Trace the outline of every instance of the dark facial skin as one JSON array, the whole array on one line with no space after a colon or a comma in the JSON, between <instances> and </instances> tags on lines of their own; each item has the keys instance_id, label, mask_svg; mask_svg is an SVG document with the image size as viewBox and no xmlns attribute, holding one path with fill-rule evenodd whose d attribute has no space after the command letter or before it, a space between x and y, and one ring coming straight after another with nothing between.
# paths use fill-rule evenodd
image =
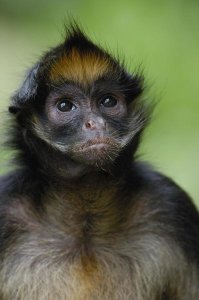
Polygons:
<instances>
[{"instance_id":1,"label":"dark facial skin","mask_svg":"<svg viewBox=\"0 0 199 300\"><path fill-rule=\"evenodd\" d=\"M68 154L75 160L88 165L102 165L107 164L116 158L121 149L121 144L122 130L118 133L117 127L128 115L128 109L124 96L115 89L111 90L102 89L100 85L95 85L86 92L81 88L71 83L55 88L49 95L46 101L45 111L48 121L48 128L50 129L53 142L59 149Z\"/></svg>"}]
</instances>

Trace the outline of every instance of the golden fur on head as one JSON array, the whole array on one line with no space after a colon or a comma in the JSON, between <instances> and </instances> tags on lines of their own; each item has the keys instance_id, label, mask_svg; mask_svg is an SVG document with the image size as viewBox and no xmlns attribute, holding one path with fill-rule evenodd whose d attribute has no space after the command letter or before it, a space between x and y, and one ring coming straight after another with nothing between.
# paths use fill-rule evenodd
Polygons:
<instances>
[{"instance_id":1,"label":"golden fur on head","mask_svg":"<svg viewBox=\"0 0 199 300\"><path fill-rule=\"evenodd\" d=\"M80 84L84 86L93 82L97 79L109 72L109 74L113 72L116 65L116 61L105 51L91 42L81 30L77 27L73 27L68 33L65 41L59 49L59 54L54 57L53 58L50 64L49 73L49 78L51 82L56 83L62 81L73 81Z\"/></svg>"},{"instance_id":2,"label":"golden fur on head","mask_svg":"<svg viewBox=\"0 0 199 300\"><path fill-rule=\"evenodd\" d=\"M106 57L102 57L98 56L94 53L87 53L83 56L77 49L73 48L69 54L65 53L51 66L50 73L50 80L53 82L62 81L73 81L78 83L82 85L88 84L92 82L103 75L107 72L109 67L109 63Z\"/></svg>"}]
</instances>

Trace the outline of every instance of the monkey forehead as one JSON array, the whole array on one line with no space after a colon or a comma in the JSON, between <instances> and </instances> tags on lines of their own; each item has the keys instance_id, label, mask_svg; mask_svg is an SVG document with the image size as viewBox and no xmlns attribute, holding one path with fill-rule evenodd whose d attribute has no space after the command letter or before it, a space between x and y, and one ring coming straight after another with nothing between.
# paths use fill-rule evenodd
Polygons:
<instances>
[{"instance_id":1,"label":"monkey forehead","mask_svg":"<svg viewBox=\"0 0 199 300\"><path fill-rule=\"evenodd\" d=\"M86 53L80 53L76 49L72 49L70 53L67 52L60 57L51 65L49 75L50 81L54 83L61 82L67 80L73 81L78 83L82 85L87 85L94 81L98 78L108 73L112 69L112 65L109 57L105 55L90 52Z\"/></svg>"}]
</instances>

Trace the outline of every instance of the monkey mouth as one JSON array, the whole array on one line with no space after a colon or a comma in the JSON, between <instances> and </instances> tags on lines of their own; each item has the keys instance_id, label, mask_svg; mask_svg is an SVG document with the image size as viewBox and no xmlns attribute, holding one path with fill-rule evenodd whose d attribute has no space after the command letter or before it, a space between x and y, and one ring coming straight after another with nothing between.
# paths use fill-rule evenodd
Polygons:
<instances>
[{"instance_id":1,"label":"monkey mouth","mask_svg":"<svg viewBox=\"0 0 199 300\"><path fill-rule=\"evenodd\" d=\"M114 160L118 155L120 150L119 144L113 139L109 138L94 138L96 139L92 139L80 144L73 149L73 155L74 157L82 162L89 164L101 165L108 164Z\"/></svg>"},{"instance_id":2,"label":"monkey mouth","mask_svg":"<svg viewBox=\"0 0 199 300\"><path fill-rule=\"evenodd\" d=\"M99 138L95 139L89 140L84 143L80 145L79 145L77 150L82 151L96 150L100 150L101 149L106 148L116 143L111 139L109 138Z\"/></svg>"}]
</instances>

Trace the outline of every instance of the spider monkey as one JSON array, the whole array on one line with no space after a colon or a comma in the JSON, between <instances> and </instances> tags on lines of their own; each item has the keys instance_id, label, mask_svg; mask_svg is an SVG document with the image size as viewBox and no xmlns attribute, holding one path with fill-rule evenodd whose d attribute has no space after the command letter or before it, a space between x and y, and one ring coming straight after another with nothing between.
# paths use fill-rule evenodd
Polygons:
<instances>
[{"instance_id":1,"label":"spider monkey","mask_svg":"<svg viewBox=\"0 0 199 300\"><path fill-rule=\"evenodd\" d=\"M145 84L143 75L135 73L129 74L120 61L92 42L79 27L73 25L68 30L64 42L47 52L29 71L25 80L13 97L9 110L11 118L10 147L15 150L14 171L1 177L0 184L0 300L7 300L86 300L199 300L199 215L194 205L186 193L171 180L137 159L135 155L144 129L150 117L150 110L142 99Z\"/></svg>"}]
</instances>

